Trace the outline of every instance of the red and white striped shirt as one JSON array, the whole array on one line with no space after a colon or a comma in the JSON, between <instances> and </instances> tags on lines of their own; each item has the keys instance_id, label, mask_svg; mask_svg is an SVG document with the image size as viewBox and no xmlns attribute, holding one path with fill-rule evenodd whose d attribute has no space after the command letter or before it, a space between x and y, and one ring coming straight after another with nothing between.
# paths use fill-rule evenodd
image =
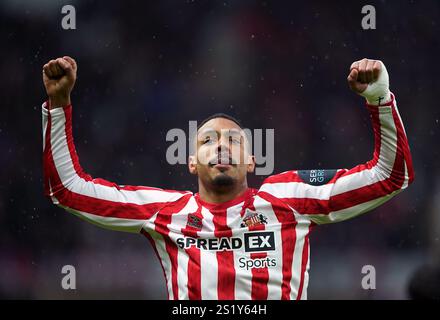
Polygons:
<instances>
[{"instance_id":1,"label":"red and white striped shirt","mask_svg":"<svg viewBox=\"0 0 440 320\"><path fill-rule=\"evenodd\" d=\"M343 221L369 211L390 199L409 185L414 179L413 167L406 134L393 97L392 101L380 107L367 105L373 125L375 146L372 160L351 169L291 171L268 177L259 189L249 189L240 197L221 204L205 203L197 194L139 186L123 186L101 179L95 179L82 171L74 145L72 133L72 106L48 110L43 103L44 176L45 194L58 206L94 224L115 230L140 233L149 239L162 265L168 290L169 299L307 299L309 259L309 234L314 225Z\"/></svg>"}]
</instances>

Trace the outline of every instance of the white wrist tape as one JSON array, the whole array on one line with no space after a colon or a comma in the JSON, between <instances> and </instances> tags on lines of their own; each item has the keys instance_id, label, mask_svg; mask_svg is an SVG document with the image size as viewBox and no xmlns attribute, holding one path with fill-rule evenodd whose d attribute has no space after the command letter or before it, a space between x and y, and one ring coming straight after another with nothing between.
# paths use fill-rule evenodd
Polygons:
<instances>
[{"instance_id":1,"label":"white wrist tape","mask_svg":"<svg viewBox=\"0 0 440 320\"><path fill-rule=\"evenodd\" d=\"M391 97L389 87L389 77L388 73L384 64L380 60L381 68L378 78L375 82L369 83L365 91L360 94L361 96L365 97L368 103L374 105L378 105L386 103L391 101Z\"/></svg>"}]
</instances>

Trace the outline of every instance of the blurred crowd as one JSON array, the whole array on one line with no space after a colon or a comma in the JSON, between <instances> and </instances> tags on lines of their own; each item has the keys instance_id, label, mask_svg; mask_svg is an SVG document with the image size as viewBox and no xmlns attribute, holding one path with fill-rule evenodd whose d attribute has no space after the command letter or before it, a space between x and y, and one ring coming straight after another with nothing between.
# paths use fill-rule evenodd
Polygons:
<instances>
[{"instance_id":1,"label":"blurred crowd","mask_svg":"<svg viewBox=\"0 0 440 320\"><path fill-rule=\"evenodd\" d=\"M264 1L49 1L1 0L0 18L2 42L1 69L0 170L0 298L131 298L166 299L165 282L159 262L144 237L101 230L54 206L43 195L41 105L46 98L41 78L42 66L50 59L65 55L75 58L78 64L78 79L72 96L75 144L83 167L88 174L122 184L143 185L197 192L197 179L188 173L185 165L169 165L166 160L166 132L174 127L188 131L188 120L201 120L213 113L224 112L239 118L247 128L275 129L275 173L295 169L349 168L372 159L373 137L369 116L362 98L349 91L346 80L350 63L365 57L379 59L385 63L409 140L415 169L415 182L406 191L372 212L350 221L316 228L311 237L311 264L309 298L410 299L410 282L418 268L440 262L440 222L439 109L437 105L440 7L437 1L369 1L377 10L376 30L363 30L361 24L363 3L340 1L274 2ZM69 264L77 267L77 289L69 292L61 288L61 267ZM374 265L377 271L377 290L365 291L361 286L363 265ZM72 4L76 10L76 30L64 30L61 26L63 4ZM265 176L250 176L250 185L257 188Z\"/></svg>"}]
</instances>

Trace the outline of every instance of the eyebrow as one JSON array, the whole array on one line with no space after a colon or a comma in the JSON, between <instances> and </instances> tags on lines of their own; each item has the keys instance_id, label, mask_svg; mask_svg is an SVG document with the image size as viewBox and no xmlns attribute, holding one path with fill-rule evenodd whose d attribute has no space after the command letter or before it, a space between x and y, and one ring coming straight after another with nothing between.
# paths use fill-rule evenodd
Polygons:
<instances>
[{"instance_id":1,"label":"eyebrow","mask_svg":"<svg viewBox=\"0 0 440 320\"><path fill-rule=\"evenodd\" d=\"M217 134L217 131L211 128L207 128L205 129L201 130L203 131L198 132L197 136L199 136L204 135L209 133L209 134L213 133Z\"/></svg>"},{"instance_id":2,"label":"eyebrow","mask_svg":"<svg viewBox=\"0 0 440 320\"><path fill-rule=\"evenodd\" d=\"M196 135L201 136L207 134L212 134L212 133L216 134L219 132L211 128L207 128L205 129L204 129ZM233 134L241 135L241 130L234 128L230 128L232 129L220 129L228 132L226 133Z\"/></svg>"}]
</instances>

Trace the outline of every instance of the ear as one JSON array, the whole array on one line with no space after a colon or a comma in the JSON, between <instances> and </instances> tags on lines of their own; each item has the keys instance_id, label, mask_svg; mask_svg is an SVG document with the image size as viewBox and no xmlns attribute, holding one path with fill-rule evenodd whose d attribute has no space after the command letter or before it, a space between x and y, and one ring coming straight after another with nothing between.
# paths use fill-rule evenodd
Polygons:
<instances>
[{"instance_id":1,"label":"ear","mask_svg":"<svg viewBox=\"0 0 440 320\"><path fill-rule=\"evenodd\" d=\"M255 156L251 155L249 155L247 161L248 159L247 166L247 172L250 173L254 172L256 164L255 161Z\"/></svg>"},{"instance_id":2,"label":"ear","mask_svg":"<svg viewBox=\"0 0 440 320\"><path fill-rule=\"evenodd\" d=\"M189 156L188 161L188 168L190 173L194 175L197 175L197 165L196 156Z\"/></svg>"}]
</instances>

